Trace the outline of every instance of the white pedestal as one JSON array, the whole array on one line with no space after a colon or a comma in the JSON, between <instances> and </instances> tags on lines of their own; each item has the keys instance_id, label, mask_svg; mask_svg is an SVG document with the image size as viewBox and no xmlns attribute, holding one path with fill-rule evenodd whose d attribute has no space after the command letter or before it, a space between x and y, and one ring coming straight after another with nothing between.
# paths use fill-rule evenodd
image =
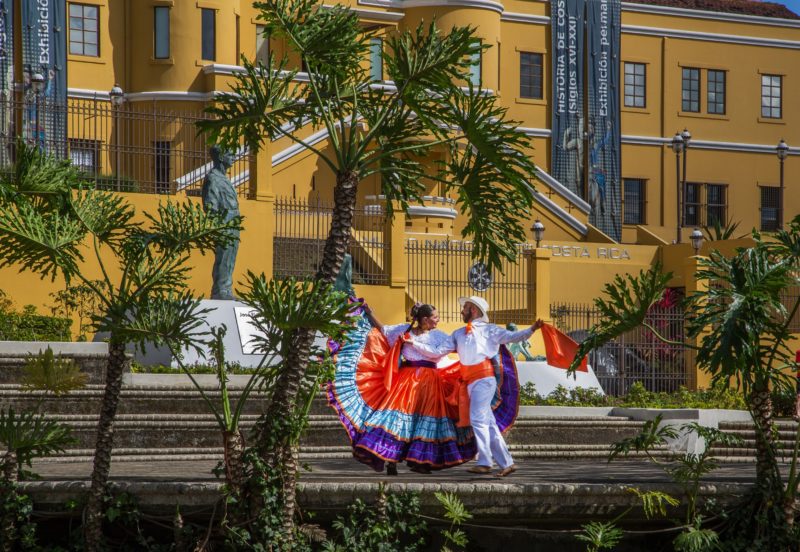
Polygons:
<instances>
[{"instance_id":1,"label":"white pedestal","mask_svg":"<svg viewBox=\"0 0 800 552\"><path fill-rule=\"evenodd\" d=\"M576 371L575 376L567 376L567 370L551 366L544 361L530 361L521 362L517 361L520 386L530 382L534 383L538 394L544 397L551 393L559 384L567 389L580 388L592 388L603 394L603 390L591 367L588 367L588 372Z\"/></svg>"}]
</instances>

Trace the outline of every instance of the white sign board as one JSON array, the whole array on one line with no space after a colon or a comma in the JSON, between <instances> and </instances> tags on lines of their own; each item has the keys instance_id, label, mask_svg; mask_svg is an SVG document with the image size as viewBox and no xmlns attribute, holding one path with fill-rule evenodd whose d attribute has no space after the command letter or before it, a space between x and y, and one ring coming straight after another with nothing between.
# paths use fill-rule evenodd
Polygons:
<instances>
[{"instance_id":1,"label":"white sign board","mask_svg":"<svg viewBox=\"0 0 800 552\"><path fill-rule=\"evenodd\" d=\"M251 355L257 354L255 338L259 335L263 337L263 333L258 330L252 319L252 314L256 311L249 307L234 307L235 318L238 330L239 338L243 354Z\"/></svg>"}]
</instances>

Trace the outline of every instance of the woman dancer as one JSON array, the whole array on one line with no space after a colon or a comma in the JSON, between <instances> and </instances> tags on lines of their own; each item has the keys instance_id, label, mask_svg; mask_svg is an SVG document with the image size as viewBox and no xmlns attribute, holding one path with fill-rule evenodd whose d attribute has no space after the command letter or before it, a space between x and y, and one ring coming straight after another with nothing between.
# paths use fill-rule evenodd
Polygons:
<instances>
[{"instance_id":1,"label":"woman dancer","mask_svg":"<svg viewBox=\"0 0 800 552\"><path fill-rule=\"evenodd\" d=\"M449 341L450 337L445 333L435 329L440 319L434 306L418 303L410 310L411 323L385 326L375 319L368 306L350 336L350 340L337 352L335 381L328 384L328 399L350 436L354 457L381 472L386 464L388 475L397 475L396 463L406 461L412 471L423 473L454 466L470 460L477 454L470 428L456 428L454 421L458 416L457 405L448 403L447 396L453 396L459 380L458 364L444 369L437 369L437 361L443 356L420 352L409 340L413 339L434 349Z\"/></svg>"}]
</instances>

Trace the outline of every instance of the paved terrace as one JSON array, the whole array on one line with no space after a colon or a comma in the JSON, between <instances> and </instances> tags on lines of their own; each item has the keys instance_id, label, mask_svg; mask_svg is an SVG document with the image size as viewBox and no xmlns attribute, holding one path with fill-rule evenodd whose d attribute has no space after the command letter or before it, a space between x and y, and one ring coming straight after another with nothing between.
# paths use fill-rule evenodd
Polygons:
<instances>
[{"instance_id":1,"label":"paved terrace","mask_svg":"<svg viewBox=\"0 0 800 552\"><path fill-rule=\"evenodd\" d=\"M510 477L478 476L467 472L465 465L426 476L413 473L401 466L398 478L375 473L353 460L309 460L310 472L302 473L299 499L304 509L337 514L356 498L372 500L381 482L387 482L392 490L419 491L424 511L432 515L442 514L432 493L443 490L457 493L478 521L509 524L535 521L549 524L589 517L615 515L628 506L636 506L639 500L625 488L634 486L644 490L658 489L681 497L681 490L656 466L645 461L627 460L613 462L580 460L566 461L521 461L517 472ZM144 461L112 463L111 479L116 488L138 495L143 509L173 511L176 503L188 508L206 509L218 501L221 483L211 473L215 461ZM29 491L40 506L56 506L88 489L91 464L83 462L45 462L34 463L34 471L41 475L42 480L23 483L23 488ZM705 479L701 492L704 496L714 496L722 504L734 501L751 486L755 475L754 464L723 464Z\"/></svg>"}]
</instances>

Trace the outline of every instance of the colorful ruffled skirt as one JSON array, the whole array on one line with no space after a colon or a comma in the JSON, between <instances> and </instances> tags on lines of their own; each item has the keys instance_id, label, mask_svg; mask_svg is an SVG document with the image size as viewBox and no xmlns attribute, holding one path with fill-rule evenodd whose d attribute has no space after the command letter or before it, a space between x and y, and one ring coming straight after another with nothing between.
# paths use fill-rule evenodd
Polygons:
<instances>
[{"instance_id":1,"label":"colorful ruffled skirt","mask_svg":"<svg viewBox=\"0 0 800 552\"><path fill-rule=\"evenodd\" d=\"M401 363L389 385L385 368L391 349L385 337L364 318L360 316L346 343L336 353L336 372L334 381L328 383L327 394L329 404L336 412L352 443L354 457L378 471L382 471L385 462L407 462L410 466L423 465L434 470L455 466L473 459L478 452L470 427L457 427L458 407L453 398L457 397L460 376L458 363L446 368L436 368L435 364L422 361ZM519 400L519 388L515 362L506 349L502 347L498 392L493 408L500 431L507 431L516 419Z\"/></svg>"}]
</instances>

